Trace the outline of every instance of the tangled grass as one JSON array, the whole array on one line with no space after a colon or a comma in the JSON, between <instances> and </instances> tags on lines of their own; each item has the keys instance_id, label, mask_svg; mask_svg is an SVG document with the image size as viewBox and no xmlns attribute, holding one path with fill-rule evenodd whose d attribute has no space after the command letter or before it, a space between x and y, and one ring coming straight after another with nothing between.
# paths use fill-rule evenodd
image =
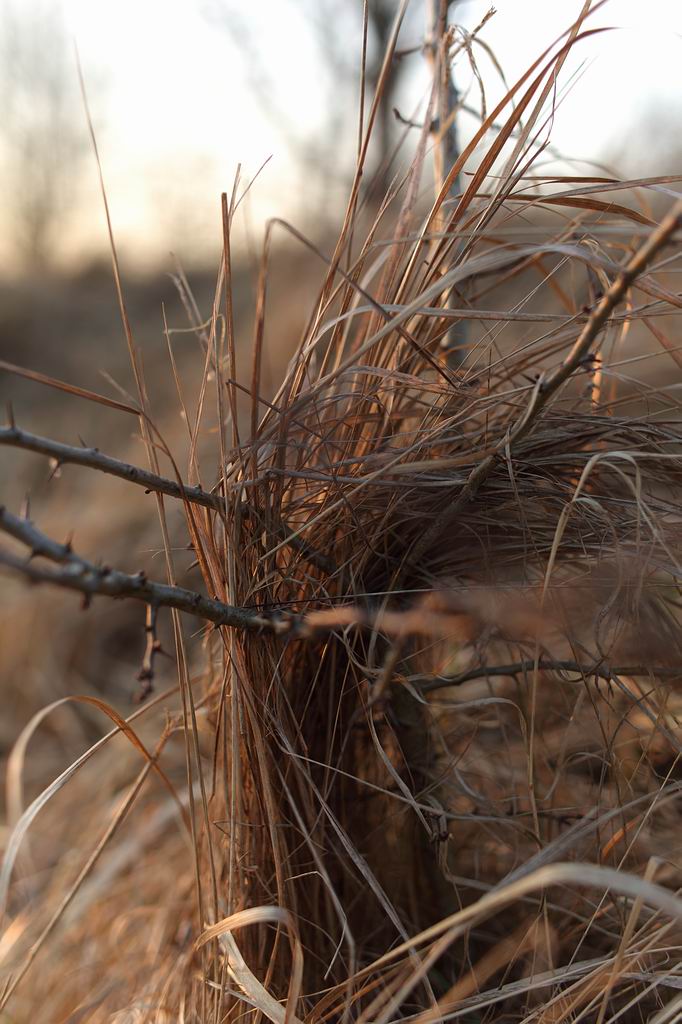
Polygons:
<instances>
[{"instance_id":1,"label":"tangled grass","mask_svg":"<svg viewBox=\"0 0 682 1024\"><path fill-rule=\"evenodd\" d=\"M556 75L585 28L585 9L567 35L515 84L440 182L432 208L424 212L424 161L433 138L427 121L410 164L374 215L359 202L366 144L362 148L345 220L305 331L276 394L266 401L261 384L272 224L264 248L246 416L232 315L230 233L237 203L223 199L225 242L210 329L194 321L206 364L195 401L177 387L189 428L186 487L173 460L170 485L156 489L170 586L178 578L165 511L169 495L182 499L188 537L208 596L253 616L253 629L216 625L204 634L202 665L192 664L177 605L172 612L178 683L173 691L151 697L126 721L101 701L114 727L24 810L21 783L28 742L45 717L35 718L17 743L8 768L8 804L13 826L0 882L6 906L4 1011L6 1020L171 1021L390 1021L671 1021L678 1019L682 928L679 755L681 439L677 403L663 375L681 362L669 330L681 302L669 281L679 245L680 204L657 223L647 199L671 183L529 174L542 149ZM137 412L155 476L165 447L148 411L141 357L128 333L140 398L120 411ZM206 501L196 449L214 422L219 473ZM147 682L153 674L156 611L150 613ZM452 187L475 154L475 169L455 196ZM23 841L39 826L42 843ZM659 349L644 359L648 337Z\"/></svg>"}]
</instances>

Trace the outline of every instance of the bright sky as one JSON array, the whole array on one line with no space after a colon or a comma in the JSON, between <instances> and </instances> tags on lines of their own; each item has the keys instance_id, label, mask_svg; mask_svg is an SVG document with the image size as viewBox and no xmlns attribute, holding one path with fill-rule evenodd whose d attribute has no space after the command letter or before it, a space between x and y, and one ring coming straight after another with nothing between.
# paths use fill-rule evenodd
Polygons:
<instances>
[{"instance_id":1,"label":"bright sky","mask_svg":"<svg viewBox=\"0 0 682 1024\"><path fill-rule=\"evenodd\" d=\"M236 50L233 37L205 16L210 0L63 0L69 26L77 41L86 74L104 82L102 90L92 85L100 148L118 240L141 259L162 259L171 247L191 255L208 241L218 245L220 190L229 190L239 161L251 175L269 155L271 159L251 195L251 220L256 237L264 218L275 213L299 218L310 212L311 197L307 195L282 129L264 114L252 92L244 55ZM656 139L655 113L677 103L677 121L671 124L671 135L679 135L682 54L682 0L610 0L592 17L591 26L612 25L619 29L587 40L563 77L565 85L585 61L557 115L552 141L573 158L596 158L605 150L625 150L634 164L647 155ZM237 11L277 88L277 102L303 135L324 130L326 92L321 85L316 46L304 14L317 0L214 0L212 8ZM511 82L568 26L580 7L578 0L496 0L497 11L483 33ZM92 167L79 225L72 232L73 247L93 249L105 238ZM502 88L490 60L478 50L490 106ZM471 29L489 8L489 3L472 0L460 4L460 19ZM633 137L631 126L649 116L654 138ZM420 97L425 71L414 70L413 97ZM344 32L343 7L362 0L337 0L340 34ZM476 86L471 87L470 102L478 106ZM460 85L469 83L470 74L463 68ZM25 9L41 0L20 0Z\"/></svg>"}]
</instances>

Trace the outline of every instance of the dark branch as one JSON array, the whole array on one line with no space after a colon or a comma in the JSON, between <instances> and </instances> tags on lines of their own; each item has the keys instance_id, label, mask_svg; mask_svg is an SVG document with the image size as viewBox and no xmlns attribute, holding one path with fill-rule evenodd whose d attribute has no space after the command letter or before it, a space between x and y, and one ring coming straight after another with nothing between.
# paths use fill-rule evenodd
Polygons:
<instances>
[{"instance_id":1,"label":"dark branch","mask_svg":"<svg viewBox=\"0 0 682 1024\"><path fill-rule=\"evenodd\" d=\"M10 535L30 549L31 557L40 556L58 564L59 568L44 567L5 551L0 553L0 563L18 571L34 583L50 583L82 593L88 601L97 594L114 598L132 598L156 607L170 607L202 618L216 625L225 625L250 630L264 629L277 632L291 631L291 625L261 615L257 610L232 606L184 588L150 581L143 573L131 575L89 562L74 553L70 545L56 542L39 531L27 520L16 517L0 506L0 530ZM291 616L289 622L296 622Z\"/></svg>"},{"instance_id":2,"label":"dark branch","mask_svg":"<svg viewBox=\"0 0 682 1024\"><path fill-rule=\"evenodd\" d=\"M310 639L350 628L369 628L399 639L410 635L469 636L472 621L468 615L424 615L424 609L403 612L377 611L350 605L298 614L276 609L266 613L254 608L233 606L181 587L151 581L142 573L131 575L89 562L75 553L69 543L61 544L42 533L29 520L15 516L0 506L0 529L29 549L28 558L0 550L0 564L17 571L33 583L48 583L81 593L88 604L92 597L131 598L145 603L150 609L148 620L149 645L140 679L149 678L152 668L152 653L158 653L155 631L156 610L161 607L171 607L218 625L305 639ZM640 665L610 666L603 661L586 664L542 658L536 666L541 669L616 680L623 676L655 676L668 679L682 676L682 668ZM505 665L479 666L453 677L426 677L416 681L422 694L458 685L477 678L512 676L533 671L536 661L528 659ZM56 563L57 568L43 566L31 560L37 557Z\"/></svg>"},{"instance_id":3,"label":"dark branch","mask_svg":"<svg viewBox=\"0 0 682 1024\"><path fill-rule=\"evenodd\" d=\"M224 502L222 498L198 487L182 485L171 479L165 478L137 466L123 462L102 453L96 448L80 448L35 435L14 426L0 428L0 444L17 447L44 455L56 461L59 465L74 464L97 470L106 474L115 476L154 492L160 493L218 511L224 511Z\"/></svg>"},{"instance_id":4,"label":"dark branch","mask_svg":"<svg viewBox=\"0 0 682 1024\"><path fill-rule=\"evenodd\" d=\"M148 604L147 608L145 629L146 637L146 645L141 669L137 677L141 687L135 699L140 703L144 702L153 690L153 685L155 674L155 664L157 656L165 653L157 634L157 624L158 606Z\"/></svg>"},{"instance_id":5,"label":"dark branch","mask_svg":"<svg viewBox=\"0 0 682 1024\"><path fill-rule=\"evenodd\" d=\"M181 587L150 581L143 572L131 575L89 562L75 553L69 543L61 544L42 533L28 519L15 516L0 505L0 529L29 549L28 558L0 550L0 563L18 572L33 583L49 583L84 594L86 606L93 596L136 599L153 608L170 607L201 618L218 626L228 626L251 631L263 631L287 637L311 639L350 629L368 628L391 636L430 635L462 637L462 629L468 635L468 615L424 615L422 611L393 612L389 610L373 610L349 604L332 608L324 608L298 614L277 607L266 612L255 608L233 606ZM57 568L43 566L32 561L37 556L57 564Z\"/></svg>"},{"instance_id":6,"label":"dark branch","mask_svg":"<svg viewBox=\"0 0 682 1024\"><path fill-rule=\"evenodd\" d=\"M104 454L97 449L72 446L27 432L13 425L0 429L0 445L16 447L49 457L59 466L67 464L79 465L117 477L145 489L210 509L224 516L227 511L227 504L222 496L204 490L197 486L190 486L162 476ZM299 538L289 536L290 531L282 523L277 535L311 563L330 575L335 569L329 558L313 549L309 544ZM242 514L247 518L252 514L250 506L242 502Z\"/></svg>"},{"instance_id":7,"label":"dark branch","mask_svg":"<svg viewBox=\"0 0 682 1024\"><path fill-rule=\"evenodd\" d=\"M652 665L631 665L611 666L603 661L586 664L570 660L557 660L542 658L537 662L537 668L541 671L550 671L576 674L583 678L596 677L609 681L625 676L650 676L662 678L682 678L682 666L668 667ZM420 692L424 694L451 687L459 686L469 681L483 678L504 677L512 677L533 672L536 664L533 658L504 665L478 666L452 677L443 676L423 677L416 681Z\"/></svg>"}]
</instances>

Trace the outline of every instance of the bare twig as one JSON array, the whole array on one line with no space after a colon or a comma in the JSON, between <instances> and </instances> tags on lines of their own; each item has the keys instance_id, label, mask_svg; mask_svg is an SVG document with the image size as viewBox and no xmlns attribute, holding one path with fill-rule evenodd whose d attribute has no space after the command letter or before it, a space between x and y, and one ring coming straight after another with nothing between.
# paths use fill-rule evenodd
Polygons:
<instances>
[{"instance_id":1,"label":"bare twig","mask_svg":"<svg viewBox=\"0 0 682 1024\"><path fill-rule=\"evenodd\" d=\"M669 241L682 224L682 200L676 202L672 209L621 271L594 309L565 360L549 374L538 382L529 405L524 414L497 443L493 452L481 460L472 471L453 504L436 517L414 546L407 561L408 566L416 566L431 546L468 503L473 499L496 465L498 457L506 450L513 454L514 446L529 434L542 410L565 382L590 359L591 345L607 321L613 309L621 300L638 276L643 273L655 256Z\"/></svg>"},{"instance_id":2,"label":"bare twig","mask_svg":"<svg viewBox=\"0 0 682 1024\"><path fill-rule=\"evenodd\" d=\"M96 448L72 446L22 430L13 423L9 426L0 428L0 445L16 447L49 457L58 466L69 464L79 465L111 475L143 488L149 492L159 493L213 510L224 516L227 511L227 504L222 496L205 490L197 486L190 486L117 459L103 453ZM331 574L334 570L333 561L299 538L289 536L290 531L281 523L280 538L315 566ZM242 515L248 517L251 513L251 507L243 502Z\"/></svg>"},{"instance_id":3,"label":"bare twig","mask_svg":"<svg viewBox=\"0 0 682 1024\"><path fill-rule=\"evenodd\" d=\"M440 193L444 180L458 160L460 153L458 142L456 114L459 108L459 97L454 82L451 51L454 37L454 30L448 23L449 0L433 0L430 16L431 26L431 41L426 48L437 83L437 116L430 128L435 139L434 154L434 168L436 179L436 196ZM448 329L441 341L441 347L450 368L456 370L466 355L466 321L461 321ZM460 175L456 175L450 185L449 192L452 202L458 197L461 185ZM434 226L437 231L444 231L446 227L446 215L442 206ZM453 288L448 295L447 304L451 309L457 306L457 293Z\"/></svg>"},{"instance_id":4,"label":"bare twig","mask_svg":"<svg viewBox=\"0 0 682 1024\"><path fill-rule=\"evenodd\" d=\"M181 484L171 479L163 477L142 468L116 459L103 453L96 448L77 447L32 434L13 425L0 428L0 444L20 448L44 455L56 461L58 465L71 464L79 465L118 477L152 492L160 493L224 513L225 504L221 496L205 491L199 487Z\"/></svg>"},{"instance_id":5,"label":"bare twig","mask_svg":"<svg viewBox=\"0 0 682 1024\"><path fill-rule=\"evenodd\" d=\"M140 703L145 701L154 688L155 666L156 657L160 654L166 654L157 635L158 606L149 604L147 608L145 628L146 638L146 646L141 669L137 677L141 684L136 700Z\"/></svg>"},{"instance_id":6,"label":"bare twig","mask_svg":"<svg viewBox=\"0 0 682 1024\"><path fill-rule=\"evenodd\" d=\"M265 612L256 608L233 606L184 588L152 581L142 572L132 575L95 564L77 555L69 543L62 544L43 534L28 519L15 516L0 505L0 529L29 549L29 558L23 558L7 551L0 551L0 564L19 572L34 583L49 583L84 594L86 604L95 596L136 599L154 608L169 607L202 618L218 626L229 626L248 631L260 631L303 639L313 639L338 631L367 628L400 639L407 636L424 635L470 640L472 632L471 618L468 614L431 612L422 608L404 611L374 610L351 604L333 608L322 608L299 615L276 607ZM32 562L33 557L42 557L57 564L60 568L49 568Z\"/></svg>"},{"instance_id":7,"label":"bare twig","mask_svg":"<svg viewBox=\"0 0 682 1024\"><path fill-rule=\"evenodd\" d=\"M682 666L630 665L612 666L603 661L588 664L570 660L556 660L543 658L536 662L533 658L507 664L477 666L452 677L442 676L424 677L416 681L420 693L428 693L451 687L455 687L476 679L499 677L512 677L533 672L536 668L542 671L550 671L576 674L586 678L596 677L609 681L625 676L650 676L662 678L682 678Z\"/></svg>"},{"instance_id":8,"label":"bare twig","mask_svg":"<svg viewBox=\"0 0 682 1024\"><path fill-rule=\"evenodd\" d=\"M58 564L60 569L46 568L4 550L0 555L0 563L19 571L34 583L50 583L79 592L89 601L93 596L102 595L114 598L132 598L153 606L174 608L202 618L217 625L226 625L249 630L272 629L277 625L254 609L234 607L184 588L149 581L143 573L129 575L105 566L98 566L76 555L69 544L60 544L39 531L27 520L16 517L0 506L0 529L29 548L32 556L40 556Z\"/></svg>"}]
</instances>

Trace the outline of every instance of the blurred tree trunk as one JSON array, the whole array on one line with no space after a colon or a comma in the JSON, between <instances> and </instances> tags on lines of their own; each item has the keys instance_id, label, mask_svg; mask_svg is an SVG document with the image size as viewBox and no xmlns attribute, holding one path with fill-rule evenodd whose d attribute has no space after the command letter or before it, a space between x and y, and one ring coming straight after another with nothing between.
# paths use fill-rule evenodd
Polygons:
<instances>
[{"instance_id":1,"label":"blurred tree trunk","mask_svg":"<svg viewBox=\"0 0 682 1024\"><path fill-rule=\"evenodd\" d=\"M401 72L401 63L394 58L378 110L377 123L375 138L377 168L372 187L373 195L380 199L387 193L391 178L390 160L393 141L393 133L395 98ZM366 76L371 98L376 93L384 55L386 51L398 6L396 0L368 0L368 27L374 39L375 49L372 61L367 63Z\"/></svg>"},{"instance_id":2,"label":"blurred tree trunk","mask_svg":"<svg viewBox=\"0 0 682 1024\"><path fill-rule=\"evenodd\" d=\"M311 67L311 81L324 82L326 119L322 135L302 134L300 118L278 102L278 83L270 65L268 53L264 51L251 23L240 9L239 0L204 0L203 11L210 22L228 33L245 65L251 89L267 115L278 126L309 181L311 169L324 181L349 179L353 171L352 163L340 163L339 152L352 153L352 147L339 145L344 134L350 141L357 129L359 61L365 3L361 0L289 0L290 7L304 11L319 55L319 67ZM372 183L372 195L378 198L384 195L392 176L389 164L394 142L393 124L397 90L406 66L406 60L394 60L380 102L373 134L372 163L366 180ZM365 82L366 86L365 111L369 108L375 96L387 47L395 19L400 7L400 0L367 0L368 44ZM421 0L416 0L407 10L421 37ZM287 4L283 2L280 16L285 17Z\"/></svg>"}]
</instances>

